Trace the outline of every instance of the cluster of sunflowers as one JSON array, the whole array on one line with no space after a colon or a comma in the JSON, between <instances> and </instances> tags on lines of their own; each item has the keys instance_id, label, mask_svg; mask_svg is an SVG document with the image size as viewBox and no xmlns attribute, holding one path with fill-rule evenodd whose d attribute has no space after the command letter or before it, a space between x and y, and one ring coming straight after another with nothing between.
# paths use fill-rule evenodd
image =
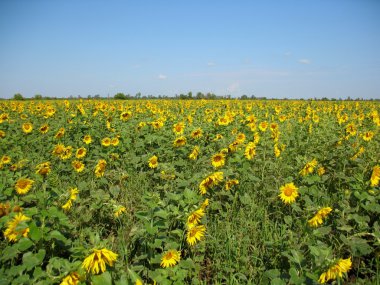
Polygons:
<instances>
[{"instance_id":1,"label":"cluster of sunflowers","mask_svg":"<svg viewBox=\"0 0 380 285\"><path fill-rule=\"evenodd\" d=\"M380 181L379 130L380 123L379 104L370 102L244 101L233 100L197 101L151 101L59 100L55 101L0 101L0 181L4 190L0 197L1 223L4 239L1 250L30 238L31 222L45 228L45 221L34 222L39 214L32 209L44 210L50 206L55 206L76 226L65 237L72 240L73 245L79 246L75 232L86 224L79 222L81 214L95 213L92 194L99 188L105 191L115 189L114 199L104 202L110 224L104 227L104 232L113 232L108 228L119 227L140 210L144 210L144 205L128 204L119 197L129 189L129 175L146 174L153 189L141 189L142 192L156 192L164 202L168 193L154 188L156 184L182 196L185 189L197 193L193 204L172 219L176 221L169 225L184 233L174 248L168 242L154 252L160 256L159 266L166 270L172 270L181 265L181 260L200 253L207 243L210 224L222 210L211 205L222 200L222 195L238 196L242 193L256 195L247 190L248 176L256 176L269 191L269 200L278 208L288 212L292 209L307 219L306 223L311 230L322 226L330 217L340 215L337 197L322 200L308 196L307 189L312 184L325 189L338 178L334 168L339 167L339 161L345 159L341 171L360 172L362 190L369 195L368 201L377 201ZM59 251L52 250L50 258L64 258L73 262L81 260L81 268L62 273L61 284L79 284L118 265L117 271L134 263L133 255L118 261L120 246L126 243L135 249L140 247L124 236L110 237L103 233L104 242L88 243L80 256L66 253L59 257ZM353 268L354 253L347 249L339 251L329 262L312 268L319 274L319 284L339 279ZM130 277L137 285L154 279L142 269L139 276ZM270 162L273 166L273 183L265 184ZM44 193L43 199L37 200L40 192ZM12 263L3 262L4 269ZM341 260L340 253L349 257ZM348 193L350 184L344 184ZM42 246L36 241L33 246ZM12 262L21 262L15 257ZM137 223L133 227L144 227ZM45 266L49 261L46 256Z\"/></svg>"}]
</instances>

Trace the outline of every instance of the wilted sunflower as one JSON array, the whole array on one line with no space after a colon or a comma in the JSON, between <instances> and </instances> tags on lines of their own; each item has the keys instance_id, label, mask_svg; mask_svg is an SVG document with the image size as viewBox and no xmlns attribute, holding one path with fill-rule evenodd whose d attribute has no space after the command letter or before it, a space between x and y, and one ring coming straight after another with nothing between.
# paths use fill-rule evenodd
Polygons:
<instances>
[{"instance_id":1,"label":"wilted sunflower","mask_svg":"<svg viewBox=\"0 0 380 285\"><path fill-rule=\"evenodd\" d=\"M80 159L84 157L85 156L87 152L86 148L82 147L76 150L76 158Z\"/></svg>"},{"instance_id":2,"label":"wilted sunflower","mask_svg":"<svg viewBox=\"0 0 380 285\"><path fill-rule=\"evenodd\" d=\"M49 128L50 127L46 124L44 124L44 125L39 128L41 129L39 129L42 134L46 134L48 132Z\"/></svg>"},{"instance_id":3,"label":"wilted sunflower","mask_svg":"<svg viewBox=\"0 0 380 285\"><path fill-rule=\"evenodd\" d=\"M16 192L21 195L27 194L30 190L31 189L34 182L33 180L26 178L21 178L19 179L18 179L15 185Z\"/></svg>"},{"instance_id":4,"label":"wilted sunflower","mask_svg":"<svg viewBox=\"0 0 380 285\"><path fill-rule=\"evenodd\" d=\"M9 240L10 241L17 241L18 237L21 235L26 238L29 232L29 228L27 227L21 227L20 224L22 223L30 220L30 218L24 215L20 212L9 222L8 221L7 228L4 233L5 238Z\"/></svg>"},{"instance_id":5,"label":"wilted sunflower","mask_svg":"<svg viewBox=\"0 0 380 285\"><path fill-rule=\"evenodd\" d=\"M73 162L72 160L72 165L75 171L78 172L78 173L83 171L85 167L84 163L82 163L82 162L78 160L74 160Z\"/></svg>"},{"instance_id":6,"label":"wilted sunflower","mask_svg":"<svg viewBox=\"0 0 380 285\"><path fill-rule=\"evenodd\" d=\"M239 184L239 181L237 179L234 179L226 181L225 188L226 191L230 190L231 188L232 190L232 187Z\"/></svg>"},{"instance_id":7,"label":"wilted sunflower","mask_svg":"<svg viewBox=\"0 0 380 285\"><path fill-rule=\"evenodd\" d=\"M197 225L187 230L187 243L191 246L193 246L196 242L201 240L204 236L205 235L206 227L203 225Z\"/></svg>"},{"instance_id":8,"label":"wilted sunflower","mask_svg":"<svg viewBox=\"0 0 380 285\"><path fill-rule=\"evenodd\" d=\"M317 227L323 223L323 219L332 211L332 208L330 207L326 207L321 209L315 214L315 216L309 220L308 221L309 226L313 227Z\"/></svg>"},{"instance_id":9,"label":"wilted sunflower","mask_svg":"<svg viewBox=\"0 0 380 285\"><path fill-rule=\"evenodd\" d=\"M103 176L105 172L105 170L107 163L104 159L100 159L102 160L99 160L95 168L95 174L97 178L98 176L98 178Z\"/></svg>"},{"instance_id":10,"label":"wilted sunflower","mask_svg":"<svg viewBox=\"0 0 380 285\"><path fill-rule=\"evenodd\" d=\"M280 187L280 189L281 193L278 195L285 204L289 204L295 202L296 198L299 196L298 192L298 188L295 186L293 182L289 183L288 183L283 186Z\"/></svg>"},{"instance_id":11,"label":"wilted sunflower","mask_svg":"<svg viewBox=\"0 0 380 285\"><path fill-rule=\"evenodd\" d=\"M158 164L158 157L155 155L153 156L148 160L149 166L149 167L153 169L156 168L157 168Z\"/></svg>"},{"instance_id":12,"label":"wilted sunflower","mask_svg":"<svg viewBox=\"0 0 380 285\"><path fill-rule=\"evenodd\" d=\"M173 146L176 147L184 146L186 143L186 137L182 136L180 137L175 139L173 143Z\"/></svg>"},{"instance_id":13,"label":"wilted sunflower","mask_svg":"<svg viewBox=\"0 0 380 285\"><path fill-rule=\"evenodd\" d=\"M49 174L51 170L51 166L50 162L43 162L45 163L38 164L36 167L36 174L39 174L43 176Z\"/></svg>"},{"instance_id":14,"label":"wilted sunflower","mask_svg":"<svg viewBox=\"0 0 380 285\"><path fill-rule=\"evenodd\" d=\"M202 208L198 209L190 214L187 219L187 227L190 228L194 227L195 226L199 223L201 219L204 215L205 213L203 208L201 207Z\"/></svg>"},{"instance_id":15,"label":"wilted sunflower","mask_svg":"<svg viewBox=\"0 0 380 285\"><path fill-rule=\"evenodd\" d=\"M161 267L165 268L167 267L171 267L177 264L180 260L181 252L176 250L169 250L162 256L161 263Z\"/></svg>"},{"instance_id":16,"label":"wilted sunflower","mask_svg":"<svg viewBox=\"0 0 380 285\"><path fill-rule=\"evenodd\" d=\"M80 279L80 277L78 273L76 272L72 272L64 278L60 284L61 285L77 285L79 283Z\"/></svg>"},{"instance_id":17,"label":"wilted sunflower","mask_svg":"<svg viewBox=\"0 0 380 285\"><path fill-rule=\"evenodd\" d=\"M90 271L93 275L94 274L102 273L106 271L106 265L113 266L113 265L116 260L118 256L117 254L105 248L99 250L97 249L93 249L93 253L86 257L82 264L82 268L83 268L89 273Z\"/></svg>"},{"instance_id":18,"label":"wilted sunflower","mask_svg":"<svg viewBox=\"0 0 380 285\"><path fill-rule=\"evenodd\" d=\"M192 151L188 157L190 158L188 159L195 160L196 160L199 154L199 148L200 150L199 146L195 146Z\"/></svg>"},{"instance_id":19,"label":"wilted sunflower","mask_svg":"<svg viewBox=\"0 0 380 285\"><path fill-rule=\"evenodd\" d=\"M201 182L199 186L199 190L202 195L206 194L208 189L213 188L211 187L218 185L222 180L223 182L223 172L215 172L207 177Z\"/></svg>"},{"instance_id":20,"label":"wilted sunflower","mask_svg":"<svg viewBox=\"0 0 380 285\"><path fill-rule=\"evenodd\" d=\"M330 266L328 270L320 275L320 277L318 281L319 283L323 284L329 281L330 280L334 280L338 278L342 278L343 277L343 273L346 273L351 269L352 265L351 257L350 257L346 259L339 259L334 265Z\"/></svg>"},{"instance_id":21,"label":"wilted sunflower","mask_svg":"<svg viewBox=\"0 0 380 285\"><path fill-rule=\"evenodd\" d=\"M225 163L225 155L221 153L216 153L218 154L213 155L211 159L211 161L212 165L216 168L218 168L224 165Z\"/></svg>"},{"instance_id":22,"label":"wilted sunflower","mask_svg":"<svg viewBox=\"0 0 380 285\"><path fill-rule=\"evenodd\" d=\"M24 123L22 126L22 128L23 132L27 134L31 133L33 129L33 125L30 123Z\"/></svg>"},{"instance_id":23,"label":"wilted sunflower","mask_svg":"<svg viewBox=\"0 0 380 285\"><path fill-rule=\"evenodd\" d=\"M55 138L58 139L62 138L63 137L65 133L65 130L62 126L62 129L61 127L55 135Z\"/></svg>"},{"instance_id":24,"label":"wilted sunflower","mask_svg":"<svg viewBox=\"0 0 380 285\"><path fill-rule=\"evenodd\" d=\"M85 135L83 139L83 142L86 144L90 144L92 141L92 139L90 135Z\"/></svg>"},{"instance_id":25,"label":"wilted sunflower","mask_svg":"<svg viewBox=\"0 0 380 285\"><path fill-rule=\"evenodd\" d=\"M313 159L313 160L307 163L306 164L302 170L300 172L301 175L304 176L305 176L312 173L313 172L315 167L316 167L318 163L316 159Z\"/></svg>"}]
</instances>

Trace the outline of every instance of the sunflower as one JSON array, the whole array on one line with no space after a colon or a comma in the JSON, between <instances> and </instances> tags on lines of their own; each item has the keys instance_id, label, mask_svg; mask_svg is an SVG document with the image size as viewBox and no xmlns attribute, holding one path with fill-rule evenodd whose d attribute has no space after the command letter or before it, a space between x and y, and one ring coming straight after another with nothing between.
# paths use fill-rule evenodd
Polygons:
<instances>
[{"instance_id":1,"label":"sunflower","mask_svg":"<svg viewBox=\"0 0 380 285\"><path fill-rule=\"evenodd\" d=\"M108 265L112 267L118 256L117 254L105 248L99 250L97 249L93 249L93 253L86 257L82 264L82 268L83 268L89 273L90 271L93 275L94 274L102 273L106 271L106 265Z\"/></svg>"},{"instance_id":2,"label":"sunflower","mask_svg":"<svg viewBox=\"0 0 380 285\"><path fill-rule=\"evenodd\" d=\"M1 130L0 131L0 138L4 138L6 135L5 131Z\"/></svg>"},{"instance_id":3,"label":"sunflower","mask_svg":"<svg viewBox=\"0 0 380 285\"><path fill-rule=\"evenodd\" d=\"M62 138L63 137L65 133L65 130L62 126L62 129L61 127L55 135L55 138L58 139Z\"/></svg>"},{"instance_id":4,"label":"sunflower","mask_svg":"<svg viewBox=\"0 0 380 285\"><path fill-rule=\"evenodd\" d=\"M213 141L217 141L223 138L224 137L220 134L216 134L214 139L213 140Z\"/></svg>"},{"instance_id":5,"label":"sunflower","mask_svg":"<svg viewBox=\"0 0 380 285\"><path fill-rule=\"evenodd\" d=\"M223 179L223 172L215 172L207 177L201 182L199 186L199 190L202 195L206 194L208 189L219 184Z\"/></svg>"},{"instance_id":6,"label":"sunflower","mask_svg":"<svg viewBox=\"0 0 380 285\"><path fill-rule=\"evenodd\" d=\"M92 139L90 135L85 135L83 139L83 142L86 144L90 144L92 141Z\"/></svg>"},{"instance_id":7,"label":"sunflower","mask_svg":"<svg viewBox=\"0 0 380 285\"><path fill-rule=\"evenodd\" d=\"M168 250L162 257L160 266L164 268L168 267L172 267L177 264L180 260L181 252L176 250Z\"/></svg>"},{"instance_id":8,"label":"sunflower","mask_svg":"<svg viewBox=\"0 0 380 285\"><path fill-rule=\"evenodd\" d=\"M126 112L122 112L120 115L120 120L125 121L129 120L132 116L132 113L129 111L124 111Z\"/></svg>"},{"instance_id":9,"label":"sunflower","mask_svg":"<svg viewBox=\"0 0 380 285\"><path fill-rule=\"evenodd\" d=\"M246 139L246 137L244 133L239 133L236 138L236 141L240 144L244 143L244 142Z\"/></svg>"},{"instance_id":10,"label":"sunflower","mask_svg":"<svg viewBox=\"0 0 380 285\"><path fill-rule=\"evenodd\" d=\"M122 213L126 212L126 207L122 206L118 206L116 210L114 212L114 217L116 217L116 218L120 216Z\"/></svg>"},{"instance_id":11,"label":"sunflower","mask_svg":"<svg viewBox=\"0 0 380 285\"><path fill-rule=\"evenodd\" d=\"M182 122L180 122L173 125L173 131L176 135L180 135L183 134L185 126L186 125Z\"/></svg>"},{"instance_id":12,"label":"sunflower","mask_svg":"<svg viewBox=\"0 0 380 285\"><path fill-rule=\"evenodd\" d=\"M49 128L50 127L46 124L44 124L44 125L39 128L41 129L39 129L42 134L46 134L48 132Z\"/></svg>"},{"instance_id":13,"label":"sunflower","mask_svg":"<svg viewBox=\"0 0 380 285\"><path fill-rule=\"evenodd\" d=\"M117 146L119 143L119 138L117 137L113 138L112 137L110 144L113 146Z\"/></svg>"},{"instance_id":14,"label":"sunflower","mask_svg":"<svg viewBox=\"0 0 380 285\"><path fill-rule=\"evenodd\" d=\"M72 272L64 278L60 284L61 285L77 285L79 283L80 277L78 273L76 272Z\"/></svg>"},{"instance_id":15,"label":"sunflower","mask_svg":"<svg viewBox=\"0 0 380 285\"><path fill-rule=\"evenodd\" d=\"M158 164L158 157L155 155L153 156L148 160L149 166L149 167L153 169L156 168L157 168Z\"/></svg>"},{"instance_id":16,"label":"sunflower","mask_svg":"<svg viewBox=\"0 0 380 285\"><path fill-rule=\"evenodd\" d=\"M205 213L203 208L201 207L202 208L198 209L190 214L187 219L187 227L190 228L194 227L195 226L199 223L201 219L204 215Z\"/></svg>"},{"instance_id":17,"label":"sunflower","mask_svg":"<svg viewBox=\"0 0 380 285\"><path fill-rule=\"evenodd\" d=\"M199 146L195 146L192 151L188 157L190 158L188 159L195 160L196 160L199 154L199 148L200 150Z\"/></svg>"},{"instance_id":18,"label":"sunflower","mask_svg":"<svg viewBox=\"0 0 380 285\"><path fill-rule=\"evenodd\" d=\"M70 198L62 207L63 210L68 211L72 206L72 201Z\"/></svg>"},{"instance_id":19,"label":"sunflower","mask_svg":"<svg viewBox=\"0 0 380 285\"><path fill-rule=\"evenodd\" d=\"M65 150L65 146L62 144L57 144L56 146L55 144L54 150L53 148L52 154L56 156L60 156L64 151Z\"/></svg>"},{"instance_id":20,"label":"sunflower","mask_svg":"<svg viewBox=\"0 0 380 285\"><path fill-rule=\"evenodd\" d=\"M216 153L218 154L213 155L211 159L211 164L215 167L213 168L218 168L224 165L225 165L225 155L221 153Z\"/></svg>"},{"instance_id":21,"label":"sunflower","mask_svg":"<svg viewBox=\"0 0 380 285\"><path fill-rule=\"evenodd\" d=\"M289 183L288 183L283 186L280 187L280 189L281 193L278 195L285 204L289 204L295 202L296 198L299 196L298 192L298 188L295 186L293 182Z\"/></svg>"},{"instance_id":22,"label":"sunflower","mask_svg":"<svg viewBox=\"0 0 380 285\"><path fill-rule=\"evenodd\" d=\"M226 181L225 188L226 191L230 190L231 188L232 190L232 187L239 184L239 181L237 179L234 179Z\"/></svg>"},{"instance_id":23,"label":"sunflower","mask_svg":"<svg viewBox=\"0 0 380 285\"><path fill-rule=\"evenodd\" d=\"M196 242L201 240L204 236L205 235L206 227L203 225L198 225L188 229L186 237L187 239L187 243L191 246L193 246Z\"/></svg>"},{"instance_id":24,"label":"sunflower","mask_svg":"<svg viewBox=\"0 0 380 285\"><path fill-rule=\"evenodd\" d=\"M22 128L23 132L27 134L31 133L33 129L33 125L30 123L24 123L22 126Z\"/></svg>"},{"instance_id":25,"label":"sunflower","mask_svg":"<svg viewBox=\"0 0 380 285\"><path fill-rule=\"evenodd\" d=\"M9 222L8 221L7 228L4 233L5 238L9 240L10 241L17 241L18 237L21 235L26 238L29 232L29 228L24 226L21 226L22 223L30 220L30 218L24 215L20 212Z\"/></svg>"},{"instance_id":26,"label":"sunflower","mask_svg":"<svg viewBox=\"0 0 380 285\"><path fill-rule=\"evenodd\" d=\"M322 176L325 172L325 168L322 166L320 166L317 170L317 174L320 176Z\"/></svg>"},{"instance_id":27,"label":"sunflower","mask_svg":"<svg viewBox=\"0 0 380 285\"><path fill-rule=\"evenodd\" d=\"M176 147L184 146L186 143L186 137L182 136L180 137L175 139L173 143L173 146Z\"/></svg>"},{"instance_id":28,"label":"sunflower","mask_svg":"<svg viewBox=\"0 0 380 285\"><path fill-rule=\"evenodd\" d=\"M87 152L86 148L82 147L76 150L76 158L80 159L84 157L85 156Z\"/></svg>"},{"instance_id":29,"label":"sunflower","mask_svg":"<svg viewBox=\"0 0 380 285\"><path fill-rule=\"evenodd\" d=\"M65 147L63 151L60 155L60 158L63 160L65 160L71 157L72 155L72 146L69 146Z\"/></svg>"},{"instance_id":30,"label":"sunflower","mask_svg":"<svg viewBox=\"0 0 380 285\"><path fill-rule=\"evenodd\" d=\"M192 130L191 137L191 138L196 139L198 139L202 137L203 136L203 132L202 129L199 128L197 129L193 131Z\"/></svg>"},{"instance_id":31,"label":"sunflower","mask_svg":"<svg viewBox=\"0 0 380 285\"><path fill-rule=\"evenodd\" d=\"M260 131L265 132L268 126L268 123L265 121L264 121L260 123L259 126Z\"/></svg>"},{"instance_id":32,"label":"sunflower","mask_svg":"<svg viewBox=\"0 0 380 285\"><path fill-rule=\"evenodd\" d=\"M98 178L103 176L105 172L105 170L107 163L104 159L100 159L102 160L99 160L95 168L95 174L97 178L98 176Z\"/></svg>"},{"instance_id":33,"label":"sunflower","mask_svg":"<svg viewBox=\"0 0 380 285\"><path fill-rule=\"evenodd\" d=\"M6 155L2 156L2 157L0 161L0 163L4 165L5 164L10 164L11 162L11 157L7 155Z\"/></svg>"},{"instance_id":34,"label":"sunflower","mask_svg":"<svg viewBox=\"0 0 380 285\"><path fill-rule=\"evenodd\" d=\"M204 210L206 209L209 204L209 200L207 197L203 203L202 203L200 208Z\"/></svg>"},{"instance_id":35,"label":"sunflower","mask_svg":"<svg viewBox=\"0 0 380 285\"><path fill-rule=\"evenodd\" d=\"M327 271L321 274L319 279L318 282L322 284L323 284L331 280L337 279L338 277L341 278L343 277L343 273L346 273L351 269L352 265L351 257L350 257L346 259L340 259L333 265L329 267Z\"/></svg>"},{"instance_id":36,"label":"sunflower","mask_svg":"<svg viewBox=\"0 0 380 285\"><path fill-rule=\"evenodd\" d=\"M252 160L256 154L256 144L253 142L249 142L246 147L245 150L244 154L245 156L248 160Z\"/></svg>"},{"instance_id":37,"label":"sunflower","mask_svg":"<svg viewBox=\"0 0 380 285\"><path fill-rule=\"evenodd\" d=\"M111 139L108 137L104 138L103 138L101 142L102 145L106 147L109 147L111 144Z\"/></svg>"},{"instance_id":38,"label":"sunflower","mask_svg":"<svg viewBox=\"0 0 380 285\"><path fill-rule=\"evenodd\" d=\"M323 223L323 219L332 211L332 208L328 207L327 207L320 209L315 215L315 216L309 220L308 221L309 226L313 227L317 227Z\"/></svg>"},{"instance_id":39,"label":"sunflower","mask_svg":"<svg viewBox=\"0 0 380 285\"><path fill-rule=\"evenodd\" d=\"M374 187L379 185L380 179L380 167L379 165L375 165L377 166L374 166L370 180L371 184L370 182L371 187Z\"/></svg>"},{"instance_id":40,"label":"sunflower","mask_svg":"<svg viewBox=\"0 0 380 285\"><path fill-rule=\"evenodd\" d=\"M82 161L75 160L73 162L72 160L72 165L75 171L78 172L78 173L83 171L85 167L84 163L80 162Z\"/></svg>"},{"instance_id":41,"label":"sunflower","mask_svg":"<svg viewBox=\"0 0 380 285\"><path fill-rule=\"evenodd\" d=\"M19 179L18 179L15 185L16 192L21 195L27 194L30 190L31 189L34 182L33 180L26 178L21 178Z\"/></svg>"},{"instance_id":42,"label":"sunflower","mask_svg":"<svg viewBox=\"0 0 380 285\"><path fill-rule=\"evenodd\" d=\"M362 136L363 140L368 141L372 140L372 139L374 136L374 132L370 131L365 132Z\"/></svg>"},{"instance_id":43,"label":"sunflower","mask_svg":"<svg viewBox=\"0 0 380 285\"><path fill-rule=\"evenodd\" d=\"M38 164L36 167L36 174L39 174L43 176L49 174L51 170L51 166L50 162L43 162L45 163Z\"/></svg>"},{"instance_id":44,"label":"sunflower","mask_svg":"<svg viewBox=\"0 0 380 285\"><path fill-rule=\"evenodd\" d=\"M312 173L313 172L315 167L316 167L318 163L316 159L313 159L313 160L307 163L306 164L302 170L300 171L300 175L305 176Z\"/></svg>"},{"instance_id":45,"label":"sunflower","mask_svg":"<svg viewBox=\"0 0 380 285\"><path fill-rule=\"evenodd\" d=\"M346 127L346 134L352 136L356 135L357 131L356 127L355 125L351 123L352 124L348 124Z\"/></svg>"}]
</instances>

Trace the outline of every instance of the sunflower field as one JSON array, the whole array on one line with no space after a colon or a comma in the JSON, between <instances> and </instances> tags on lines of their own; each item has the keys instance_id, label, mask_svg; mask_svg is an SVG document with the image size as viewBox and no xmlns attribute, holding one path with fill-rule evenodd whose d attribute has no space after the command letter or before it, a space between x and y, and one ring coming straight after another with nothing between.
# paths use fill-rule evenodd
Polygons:
<instances>
[{"instance_id":1,"label":"sunflower field","mask_svg":"<svg viewBox=\"0 0 380 285\"><path fill-rule=\"evenodd\" d=\"M34 100L20 101L2 100L0 107L0 284L103 284L276 284L380 284L380 102L345 101L215 100Z\"/></svg>"}]
</instances>

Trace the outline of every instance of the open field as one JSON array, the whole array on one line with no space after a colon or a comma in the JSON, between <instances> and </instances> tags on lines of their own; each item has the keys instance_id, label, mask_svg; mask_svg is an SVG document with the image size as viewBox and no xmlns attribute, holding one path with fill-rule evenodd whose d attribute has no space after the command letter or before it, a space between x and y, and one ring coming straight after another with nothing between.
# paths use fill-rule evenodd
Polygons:
<instances>
[{"instance_id":1,"label":"open field","mask_svg":"<svg viewBox=\"0 0 380 285\"><path fill-rule=\"evenodd\" d=\"M0 284L295 284L380 284L380 136L380 102L331 101L189 100L138 100L118 101L110 100L38 101L0 101L0 108L0 276Z\"/></svg>"}]
</instances>

